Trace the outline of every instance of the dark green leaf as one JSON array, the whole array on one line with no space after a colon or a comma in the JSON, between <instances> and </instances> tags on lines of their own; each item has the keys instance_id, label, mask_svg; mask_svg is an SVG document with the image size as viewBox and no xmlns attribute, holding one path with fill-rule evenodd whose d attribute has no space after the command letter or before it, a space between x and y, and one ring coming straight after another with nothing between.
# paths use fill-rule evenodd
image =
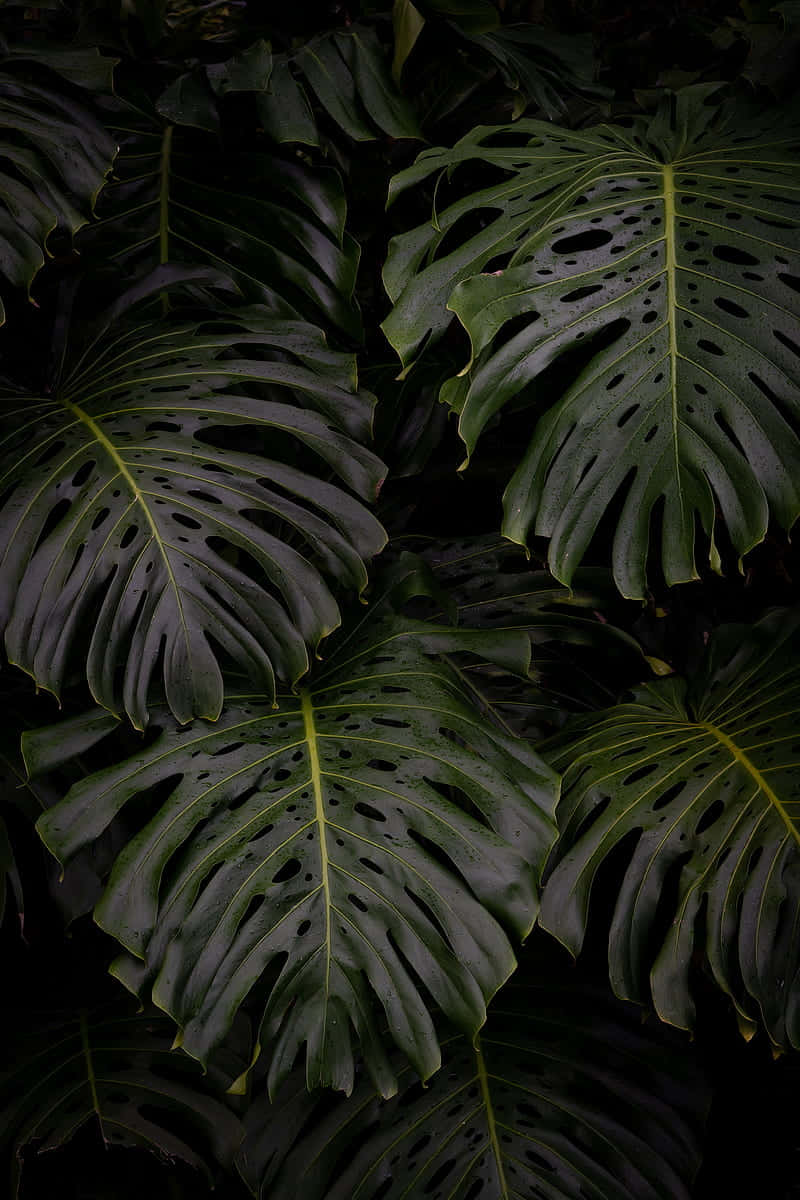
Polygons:
<instances>
[{"instance_id":1,"label":"dark green leaf","mask_svg":"<svg viewBox=\"0 0 800 1200\"><path fill-rule=\"evenodd\" d=\"M336 37L326 35L305 45L294 57L294 61L323 108L348 136L356 140L369 140L375 136L364 107L360 102L357 88L352 72L342 56L339 41Z\"/></svg>"},{"instance_id":2,"label":"dark green leaf","mask_svg":"<svg viewBox=\"0 0 800 1200\"><path fill-rule=\"evenodd\" d=\"M337 35L336 42L345 61L350 69L361 101L373 122L388 135L395 138L420 137L420 132L416 120L408 104L398 91L389 74L382 48L374 31L365 27L353 26L348 31Z\"/></svg>"},{"instance_id":3,"label":"dark green leaf","mask_svg":"<svg viewBox=\"0 0 800 1200\"><path fill-rule=\"evenodd\" d=\"M2 405L0 559L3 563L0 614L9 658L57 694L75 647L86 648L86 674L95 699L112 710L126 710L139 729L147 723L148 690L160 665L169 704L181 722L197 714L217 718L223 693L217 646L256 678L270 695L275 676L293 682L308 669L306 644L313 648L339 624L339 610L325 579L360 591L368 582L364 562L384 545L382 527L350 492L372 499L383 476L382 463L362 444L369 438L372 398L354 390L354 360L330 351L314 327L266 319L258 309L195 324L155 323L113 330L72 358L55 395L9 397ZM248 449L224 449L213 440L221 430L249 430ZM323 479L329 469L347 489Z\"/></svg>"},{"instance_id":4,"label":"dark green leaf","mask_svg":"<svg viewBox=\"0 0 800 1200\"><path fill-rule=\"evenodd\" d=\"M446 18L468 33L480 34L496 28L500 25L499 13L492 0L422 0L420 7L425 14L430 13Z\"/></svg>"},{"instance_id":5,"label":"dark green leaf","mask_svg":"<svg viewBox=\"0 0 800 1200\"><path fill-rule=\"evenodd\" d=\"M303 86L295 78L290 68L288 57L275 60L268 90L265 94L257 97L257 108L262 123L267 133L278 143L297 142L316 147L320 144L316 123Z\"/></svg>"},{"instance_id":6,"label":"dark green leaf","mask_svg":"<svg viewBox=\"0 0 800 1200\"><path fill-rule=\"evenodd\" d=\"M87 223L116 151L115 144L86 105L73 97L58 79L46 83L30 81L6 62L0 72L0 124L4 130L0 142L0 275L12 285L30 291L31 284L44 263L48 239L58 227L72 234ZM78 56L78 66L73 55L66 64L66 76L83 73L87 56ZM4 309L0 301L0 322L5 318Z\"/></svg>"},{"instance_id":7,"label":"dark green leaf","mask_svg":"<svg viewBox=\"0 0 800 1200\"><path fill-rule=\"evenodd\" d=\"M119 59L104 56L97 47L71 47L43 41L29 42L25 44L8 46L6 62L23 61L38 63L50 69L74 85L94 92L110 94L113 90L113 71Z\"/></svg>"},{"instance_id":8,"label":"dark green leaf","mask_svg":"<svg viewBox=\"0 0 800 1200\"><path fill-rule=\"evenodd\" d=\"M425 20L411 0L394 0L393 9L394 53L392 67L392 75L395 81L399 84L400 79L404 65L416 42L425 24Z\"/></svg>"},{"instance_id":9,"label":"dark green leaf","mask_svg":"<svg viewBox=\"0 0 800 1200\"><path fill-rule=\"evenodd\" d=\"M353 299L359 248L344 230L346 209L341 180L336 172L323 168L310 171L301 165L256 152L223 152L214 140L186 130L169 128L122 111L113 119L126 128L120 132L122 150L115 165L115 176L97 209L100 218L82 238L82 252L100 261L113 260L137 276L165 261L207 264L228 274L248 299L265 305L270 312L294 319L307 319L328 326L332 323L352 337L358 337L362 326Z\"/></svg>"},{"instance_id":10,"label":"dark green leaf","mask_svg":"<svg viewBox=\"0 0 800 1200\"><path fill-rule=\"evenodd\" d=\"M800 639L798 614L777 611L752 628L726 627L714 636L698 675L688 683L674 675L637 690L633 701L585 718L553 743L550 761L564 773L564 792L557 815L562 836L554 853L542 905L541 923L576 953L583 942L593 881L599 866L624 839L629 848L629 863L621 880L609 942L610 975L615 991L623 997L653 1002L662 1019L685 1028L695 1019L689 973L695 952L703 951L715 979L748 1020L762 1018L775 1044L800 1046L797 920L800 913L800 745L797 738L797 714L800 709Z\"/></svg>"},{"instance_id":11,"label":"dark green leaf","mask_svg":"<svg viewBox=\"0 0 800 1200\"><path fill-rule=\"evenodd\" d=\"M156 102L156 111L172 124L192 127L214 132L219 129L219 116L214 96L206 80L193 73L189 72L180 76L164 90Z\"/></svg>"},{"instance_id":12,"label":"dark green leaf","mask_svg":"<svg viewBox=\"0 0 800 1200\"><path fill-rule=\"evenodd\" d=\"M67 1144L78 1130L93 1122L105 1146L143 1147L171 1161L177 1158L202 1171L212 1183L214 1161L230 1166L242 1136L241 1123L219 1096L229 1079L216 1067L206 1076L192 1059L171 1049L173 1027L163 1015L92 1017L85 1012L74 1018L39 1018L33 1030L30 1013L8 1014L16 1036L5 1040L0 1065L0 1146L12 1197L19 1197L24 1155L34 1150L40 1154Z\"/></svg>"},{"instance_id":13,"label":"dark green leaf","mask_svg":"<svg viewBox=\"0 0 800 1200\"><path fill-rule=\"evenodd\" d=\"M700 1136L707 1103L707 1086L684 1048L656 1030L643 1030L635 1016L592 987L543 982L522 984L512 981L493 1004L485 1030L472 1045L465 1037L451 1037L444 1043L444 1067L424 1090L408 1069L400 1071L400 1095L382 1104L364 1084L349 1099L326 1105L307 1093L295 1076L272 1107L265 1098L256 1100L246 1116L247 1136L237 1161L245 1181L264 1200L368 1200L426 1200L433 1195L455 1200L528 1200L687 1200L700 1159Z\"/></svg>"},{"instance_id":14,"label":"dark green leaf","mask_svg":"<svg viewBox=\"0 0 800 1200\"><path fill-rule=\"evenodd\" d=\"M515 114L522 112L529 102L541 108L548 119L554 120L567 114L567 96L577 93L610 97L610 90L596 86L597 64L590 35L563 35L552 30L529 25L507 27L471 38L487 55L496 61L508 85L524 97Z\"/></svg>"},{"instance_id":15,"label":"dark green leaf","mask_svg":"<svg viewBox=\"0 0 800 1200\"><path fill-rule=\"evenodd\" d=\"M316 120L309 104L310 94L345 134L357 141L374 139L380 131L394 138L419 137L420 133L412 110L393 82L382 47L374 31L365 26L353 24L346 29L321 35L308 42L292 55L284 55L276 59L269 91L258 99L258 111L265 128L278 141L298 141L315 146L320 144ZM303 83L296 79L291 68L302 78Z\"/></svg>"},{"instance_id":16,"label":"dark green leaf","mask_svg":"<svg viewBox=\"0 0 800 1200\"><path fill-rule=\"evenodd\" d=\"M389 1020L392 1038L424 1078L438 1070L440 1058L431 1005L472 1036L483 1025L486 1003L514 969L514 956L505 932L524 938L537 912L537 876L550 843L556 779L525 743L492 729L477 713L439 653L470 646L524 670L529 645L522 635L460 632L389 616L349 625L329 668L298 695L282 695L277 711L259 694L229 694L220 720L180 729L164 710L153 714L161 735L133 759L84 779L38 825L45 842L62 861L97 838L129 800L169 778L177 785L118 859L95 919L136 957L122 959L113 970L129 988L151 994L180 1024L184 1049L204 1061L226 1031L251 988L266 1000L260 1035L271 1091L279 1086L302 1051L309 1086L353 1087L356 1045L379 1092L392 1095L397 1083L381 1027L382 1013ZM28 767L70 755L84 732L78 720L25 737Z\"/></svg>"},{"instance_id":17,"label":"dark green leaf","mask_svg":"<svg viewBox=\"0 0 800 1200\"><path fill-rule=\"evenodd\" d=\"M272 67L272 55L269 43L261 39L224 62L207 65L206 74L213 91L219 96L232 92L264 92L268 88Z\"/></svg>"},{"instance_id":18,"label":"dark green leaf","mask_svg":"<svg viewBox=\"0 0 800 1200\"><path fill-rule=\"evenodd\" d=\"M643 665L642 653L633 638L598 617L594 610L603 608L614 595L613 583L606 571L585 569L578 572L574 589L566 589L544 570L532 570L523 552L514 545L488 536L435 542L420 551L454 606L454 613L461 629L525 632L534 650L532 670L524 675L498 669L498 663L457 661L463 680L489 718L505 730L536 741L562 724L568 713L606 704L618 695L625 682L639 678Z\"/></svg>"},{"instance_id":19,"label":"dark green leaf","mask_svg":"<svg viewBox=\"0 0 800 1200\"><path fill-rule=\"evenodd\" d=\"M720 569L713 528L719 510L737 554L742 555L764 538L770 512L787 529L799 513L800 327L793 304L800 272L800 230L793 197L798 185L797 131L792 124L776 129L773 114L749 123L732 111L704 104L711 87L697 86L678 95L673 121L668 101L653 120L638 119L631 129L607 127L571 132L536 122L474 130L451 151L429 151L394 181L393 194L471 161L502 169L506 179L469 195L436 214L435 221L396 238L384 274L395 307L383 328L407 365L428 336L440 334L454 310L470 335L473 354L467 373L445 385L442 395L460 415L460 431L470 456L488 421L533 386L556 361L571 368L552 400L542 387L543 414L504 494L504 534L523 545L530 532L550 538L549 565L556 577L568 584L609 506L618 506L612 552L615 579L624 596L643 597L651 529L660 543L663 572L669 584L697 578L695 543L698 522L710 540L708 559ZM467 216L482 228L453 243L452 230ZM446 236L450 249L439 259L436 250Z\"/></svg>"}]
</instances>

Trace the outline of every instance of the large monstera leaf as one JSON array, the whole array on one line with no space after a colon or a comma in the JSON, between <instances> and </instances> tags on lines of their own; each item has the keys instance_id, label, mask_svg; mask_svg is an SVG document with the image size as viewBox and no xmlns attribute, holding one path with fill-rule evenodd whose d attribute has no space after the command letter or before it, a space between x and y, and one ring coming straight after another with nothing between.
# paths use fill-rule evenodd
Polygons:
<instances>
[{"instance_id":1,"label":"large monstera leaf","mask_svg":"<svg viewBox=\"0 0 800 1200\"><path fill-rule=\"evenodd\" d=\"M261 1200L288 1200L299 1193L306 1200L468 1200L514 1200L536 1196L552 1200L687 1200L700 1160L700 1134L707 1105L707 1087L685 1049L658 1029L644 1030L634 1016L596 988L530 983L530 972L525 982L512 981L495 1001L480 1039L447 1038L443 1070L424 1089L408 1069L400 1070L401 1094L382 1104L364 1084L350 1098L331 1105L307 1094L300 1079L291 1079L272 1108L264 1097L253 1102L245 1119L247 1134L238 1162L243 1176Z\"/></svg>"},{"instance_id":2,"label":"large monstera leaf","mask_svg":"<svg viewBox=\"0 0 800 1200\"><path fill-rule=\"evenodd\" d=\"M0 1067L0 1156L10 1186L7 1193L16 1200L22 1187L25 1159L31 1154L49 1152L67 1144L77 1132L93 1122L104 1145L145 1148L171 1162L178 1158L199 1170L212 1182L215 1164L231 1165L243 1133L239 1119L222 1098L236 1054L227 1051L206 1075L190 1057L171 1049L172 1025L163 1014L148 1013L136 1016L82 1011L78 1014L31 1017L30 1013L10 1013L15 1037L5 1039Z\"/></svg>"},{"instance_id":3,"label":"large monstera leaf","mask_svg":"<svg viewBox=\"0 0 800 1200\"><path fill-rule=\"evenodd\" d=\"M359 248L344 230L346 207L341 181L335 170L308 170L300 164L257 151L221 151L218 138L205 132L176 127L126 104L116 103L108 119L121 143L113 174L98 206L98 219L82 237L82 253L117 262L137 275L165 262L202 264L227 272L248 299L265 305L271 313L335 327L352 336L360 335L360 319L353 298Z\"/></svg>"},{"instance_id":4,"label":"large monstera leaf","mask_svg":"<svg viewBox=\"0 0 800 1200\"><path fill-rule=\"evenodd\" d=\"M615 579L624 596L644 595L649 542L660 544L663 572L669 584L696 578L695 541L698 521L706 532L711 566L720 567L713 529L717 510L740 557L764 537L770 512L787 529L800 511L798 430L800 329L794 307L800 279L798 128L790 122L776 128L774 114L758 121L706 103L708 88L688 88L650 122L638 118L629 129L604 126L574 132L527 120L506 129L477 128L450 150L430 150L393 182L394 195L434 174L451 176L462 165L502 172L502 178L444 207L445 183L440 186L433 221L395 239L384 276L395 307L383 327L407 366L428 337L440 334L453 310L471 336L472 356L467 372L445 385L442 395L459 413L460 431L470 456L489 420L510 406L533 405L536 427L505 492L503 533L523 545L530 533L550 538L549 563L554 575L567 584L609 507L615 524L612 553Z\"/></svg>"},{"instance_id":5,"label":"large monstera leaf","mask_svg":"<svg viewBox=\"0 0 800 1200\"><path fill-rule=\"evenodd\" d=\"M108 60L101 59L95 50L44 53L18 48L13 54L5 54L0 65L0 123L4 132L0 144L0 275L12 285L30 292L31 284L45 261L48 239L58 227L72 235L90 219L96 198L112 165L117 146L78 91L66 83L92 84L98 72L108 77ZM0 322L6 318L0 301Z\"/></svg>"},{"instance_id":6,"label":"large monstera leaf","mask_svg":"<svg viewBox=\"0 0 800 1200\"><path fill-rule=\"evenodd\" d=\"M261 309L244 309L211 321L140 323L128 330L114 329L72 360L54 394L10 397L3 402L0 483L4 495L0 524L0 615L9 659L57 694L78 644L86 650L86 676L96 700L116 712L124 708L138 728L146 725L148 689L160 663L168 703L178 720L219 716L223 695L219 649L252 674L268 697L274 695L274 676L293 682L308 669L307 646L314 647L339 624L339 611L329 583L362 590L367 580L364 562L384 545L381 526L352 494L372 499L383 475L382 463L362 444L369 438L372 397L355 391L352 359L329 351L319 329L264 317Z\"/></svg>"},{"instance_id":7,"label":"large monstera leaf","mask_svg":"<svg viewBox=\"0 0 800 1200\"><path fill-rule=\"evenodd\" d=\"M705 663L691 682L672 676L638 690L633 701L585 718L554 742L549 759L564 775L564 790L557 817L561 835L549 867L540 922L576 954L584 938L594 877L604 860L624 842L630 852L619 889L609 940L610 977L617 994L647 1003L650 994L662 1019L689 1028L695 1015L689 980L693 955L703 953L717 982L748 1021L762 1018L775 1044L800 1046L800 946L796 934L800 911L800 744L796 724L800 705L800 637L798 616L779 610L752 628L724 626L711 641Z\"/></svg>"},{"instance_id":8,"label":"large monstera leaf","mask_svg":"<svg viewBox=\"0 0 800 1200\"><path fill-rule=\"evenodd\" d=\"M502 656L524 668L530 656L524 635L463 634L389 615L350 628L327 670L296 695L280 696L277 710L264 695L231 691L219 721L180 728L165 710L152 714L159 735L138 754L77 784L37 825L45 842L62 862L98 837L130 800L160 786L161 802L118 859L94 917L130 951L113 969L128 987L151 996L179 1022L183 1048L204 1061L253 987L264 1006L259 1042L274 1092L304 1049L308 1084L352 1088L357 1043L378 1091L389 1096L397 1087L381 1023L423 1078L438 1070L440 1057L431 1006L472 1036L484 1021L487 1002L516 965L507 935L527 935L537 912L537 878L552 839L556 778L524 742L493 730L475 709L441 654L470 640L475 653ZM113 730L114 718L95 712L25 737L25 758L32 772L44 770Z\"/></svg>"}]
</instances>

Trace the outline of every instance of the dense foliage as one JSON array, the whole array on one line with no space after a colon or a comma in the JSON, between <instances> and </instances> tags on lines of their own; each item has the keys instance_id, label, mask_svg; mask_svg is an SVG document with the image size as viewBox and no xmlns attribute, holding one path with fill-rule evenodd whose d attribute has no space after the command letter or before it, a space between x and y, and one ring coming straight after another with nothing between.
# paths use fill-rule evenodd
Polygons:
<instances>
[{"instance_id":1,"label":"dense foliage","mask_svg":"<svg viewBox=\"0 0 800 1200\"><path fill-rule=\"evenodd\" d=\"M0 940L8 985L0 1068L0 1172L12 1197L217 1194L272 1200L677 1200L753 1192L768 1159L779 1200L800 1189L791 1101L800 1047L800 658L796 553L789 538L800 511L800 117L795 100L800 27L796 3L614 5L601 0L382 0L278 7L246 0L50 0L0 11L0 689Z\"/></svg>"}]
</instances>

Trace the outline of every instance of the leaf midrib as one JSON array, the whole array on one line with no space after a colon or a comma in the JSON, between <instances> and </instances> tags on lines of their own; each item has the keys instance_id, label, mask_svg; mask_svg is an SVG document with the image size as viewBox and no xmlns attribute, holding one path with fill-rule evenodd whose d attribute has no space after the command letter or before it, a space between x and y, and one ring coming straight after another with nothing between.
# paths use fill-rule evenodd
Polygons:
<instances>
[{"instance_id":1,"label":"leaf midrib","mask_svg":"<svg viewBox=\"0 0 800 1200\"><path fill-rule=\"evenodd\" d=\"M744 751L720 728L708 722L699 722L698 726L714 736L729 752L733 757L749 774L759 789L767 798L781 817L789 832L796 842L800 845L800 832L789 816L783 804L777 794L768 783L761 772Z\"/></svg>"},{"instance_id":2,"label":"leaf midrib","mask_svg":"<svg viewBox=\"0 0 800 1200\"><path fill-rule=\"evenodd\" d=\"M320 871L325 913L325 950L326 954L325 977L325 996L323 1025L321 1043L325 1046L328 1009L328 999L330 991L331 949L331 915L332 903L330 883L330 867L327 843L327 822L322 784L322 776L314 717L314 707L311 693L304 689L300 693L301 707L310 768L320 851Z\"/></svg>"},{"instance_id":3,"label":"leaf midrib","mask_svg":"<svg viewBox=\"0 0 800 1200\"><path fill-rule=\"evenodd\" d=\"M102 1114L96 1084L96 1080L89 1038L87 1015L85 1010L81 1010L80 1017L80 1025L81 1045L93 1107L98 1120L101 1135L104 1145L108 1146L108 1139L105 1132Z\"/></svg>"},{"instance_id":4,"label":"leaf midrib","mask_svg":"<svg viewBox=\"0 0 800 1200\"><path fill-rule=\"evenodd\" d=\"M474 1043L474 1048L480 1091L486 1117L489 1139L496 1166L500 1188L500 1200L510 1200L510 1193L505 1174L490 1091L487 1070L481 1047L480 1037L476 1035Z\"/></svg>"},{"instance_id":5,"label":"leaf midrib","mask_svg":"<svg viewBox=\"0 0 800 1200\"><path fill-rule=\"evenodd\" d=\"M677 319L676 263L675 240L675 197L674 166L672 162L663 164L664 193L663 191L665 229L664 234L666 263L667 306L669 333L670 381L673 450L676 480L680 480L681 474L678 439L679 416L678 411L677 382L677 368L679 356L676 325ZM680 527L684 525L685 519L683 489L679 486L677 490L680 512Z\"/></svg>"},{"instance_id":6,"label":"leaf midrib","mask_svg":"<svg viewBox=\"0 0 800 1200\"><path fill-rule=\"evenodd\" d=\"M159 550L171 585L174 593L182 630L187 646L191 643L181 597L180 589L174 574L166 546L142 493L124 460L114 445L97 424L81 407L62 397L62 405L90 431L94 439L110 458L117 469L120 477L124 479L135 501L141 510L150 529L152 538Z\"/></svg>"}]
</instances>

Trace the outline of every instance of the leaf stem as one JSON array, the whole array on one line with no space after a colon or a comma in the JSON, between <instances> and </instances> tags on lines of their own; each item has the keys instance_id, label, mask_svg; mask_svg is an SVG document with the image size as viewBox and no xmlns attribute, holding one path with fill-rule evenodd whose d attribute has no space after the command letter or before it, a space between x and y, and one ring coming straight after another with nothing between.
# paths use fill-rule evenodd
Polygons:
<instances>
[{"instance_id":1,"label":"leaf stem","mask_svg":"<svg viewBox=\"0 0 800 1200\"><path fill-rule=\"evenodd\" d=\"M300 695L305 737L307 745L315 805L315 815L319 832L321 879L325 912L326 968L325 979L325 1021L327 1022L328 1001L330 985L331 947L331 915L330 872L327 842L327 820L325 812L318 744L315 727L312 695L306 690L301 690ZM321 1043L324 1047L326 1031L324 1024Z\"/></svg>"},{"instance_id":2,"label":"leaf stem","mask_svg":"<svg viewBox=\"0 0 800 1200\"><path fill-rule=\"evenodd\" d=\"M105 1132L96 1085L96 1080L89 1040L87 1014L85 1008L80 1011L80 1022L81 1042L86 1068L87 1077L89 1084L93 1107L97 1116L101 1135L105 1148L109 1148L109 1141Z\"/></svg>"},{"instance_id":3,"label":"leaf stem","mask_svg":"<svg viewBox=\"0 0 800 1200\"><path fill-rule=\"evenodd\" d=\"M490 1143L495 1160L500 1188L499 1196L504 1200L510 1200L510 1193L505 1176L497 1133L492 1101L489 1089L488 1074L481 1048L480 1038L476 1034L474 1042L477 1070L483 1104L485 1109Z\"/></svg>"}]
</instances>

